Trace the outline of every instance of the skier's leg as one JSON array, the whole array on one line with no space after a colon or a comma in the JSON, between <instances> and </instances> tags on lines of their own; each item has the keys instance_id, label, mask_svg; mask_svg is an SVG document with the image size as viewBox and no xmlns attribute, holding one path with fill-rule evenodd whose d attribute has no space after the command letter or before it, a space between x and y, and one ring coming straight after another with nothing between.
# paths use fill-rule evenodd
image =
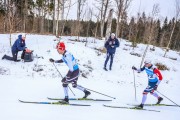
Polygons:
<instances>
[{"instance_id":1,"label":"skier's leg","mask_svg":"<svg viewBox=\"0 0 180 120\"><path fill-rule=\"evenodd\" d=\"M83 87L79 85L77 85L77 81L73 81L75 82L72 82L72 85L73 87L78 89L84 92L85 94L83 98L87 98L87 95L88 97L91 93Z\"/></svg>"},{"instance_id":2,"label":"skier's leg","mask_svg":"<svg viewBox=\"0 0 180 120\"><path fill-rule=\"evenodd\" d=\"M64 101L68 103L69 102L68 91L68 86L67 88L68 84L69 83L63 83L62 85L63 87L65 96Z\"/></svg>"},{"instance_id":3,"label":"skier's leg","mask_svg":"<svg viewBox=\"0 0 180 120\"><path fill-rule=\"evenodd\" d=\"M150 95L152 95L158 99L159 97L159 96L156 92L155 93L153 89L150 93L152 94Z\"/></svg>"},{"instance_id":4,"label":"skier's leg","mask_svg":"<svg viewBox=\"0 0 180 120\"><path fill-rule=\"evenodd\" d=\"M144 105L147 99L147 95L150 91L150 86L146 87L146 88L143 92L142 102L141 103L138 107L139 108L143 108Z\"/></svg>"},{"instance_id":5,"label":"skier's leg","mask_svg":"<svg viewBox=\"0 0 180 120\"><path fill-rule=\"evenodd\" d=\"M152 88L151 83L148 83L148 85L144 91L143 94L142 104L144 104L147 98L147 94L153 90L153 86Z\"/></svg>"},{"instance_id":6,"label":"skier's leg","mask_svg":"<svg viewBox=\"0 0 180 120\"><path fill-rule=\"evenodd\" d=\"M67 85L63 84L63 86L65 97L68 97L68 89Z\"/></svg>"},{"instance_id":7,"label":"skier's leg","mask_svg":"<svg viewBox=\"0 0 180 120\"><path fill-rule=\"evenodd\" d=\"M160 104L160 103L163 99L163 98L159 96L156 92L155 93L153 89L151 92L151 96L152 95L158 99L157 103L155 104Z\"/></svg>"},{"instance_id":8,"label":"skier's leg","mask_svg":"<svg viewBox=\"0 0 180 120\"><path fill-rule=\"evenodd\" d=\"M143 104L144 105L146 101L147 97L148 92L147 94L147 92L143 92L143 95L141 104Z\"/></svg>"}]
</instances>

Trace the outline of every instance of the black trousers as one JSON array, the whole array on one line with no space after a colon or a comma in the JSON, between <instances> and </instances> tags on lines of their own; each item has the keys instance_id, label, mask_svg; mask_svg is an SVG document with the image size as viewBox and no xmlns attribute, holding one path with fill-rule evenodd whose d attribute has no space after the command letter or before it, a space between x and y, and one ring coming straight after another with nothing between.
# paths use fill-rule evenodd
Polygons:
<instances>
[{"instance_id":1,"label":"black trousers","mask_svg":"<svg viewBox=\"0 0 180 120\"><path fill-rule=\"evenodd\" d=\"M63 87L68 87L66 86L70 83L72 83L72 86L75 87L77 86L77 82L79 75L79 69L76 70L72 72L70 71L69 70L65 78L62 79L63 85Z\"/></svg>"},{"instance_id":2,"label":"black trousers","mask_svg":"<svg viewBox=\"0 0 180 120\"><path fill-rule=\"evenodd\" d=\"M5 59L12 61L17 61L18 51L12 51L12 57L6 55L4 58ZM21 59L24 59L25 51L26 50L24 50L21 55Z\"/></svg>"},{"instance_id":3,"label":"black trousers","mask_svg":"<svg viewBox=\"0 0 180 120\"><path fill-rule=\"evenodd\" d=\"M17 59L18 51L12 51L12 57L6 55L4 59L6 59L12 61L17 61Z\"/></svg>"}]
</instances>

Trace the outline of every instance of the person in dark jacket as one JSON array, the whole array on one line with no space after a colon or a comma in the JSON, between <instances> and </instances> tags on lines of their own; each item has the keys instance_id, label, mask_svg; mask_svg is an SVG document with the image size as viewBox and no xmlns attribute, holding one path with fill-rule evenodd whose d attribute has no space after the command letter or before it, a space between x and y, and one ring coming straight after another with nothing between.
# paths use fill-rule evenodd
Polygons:
<instances>
[{"instance_id":1,"label":"person in dark jacket","mask_svg":"<svg viewBox=\"0 0 180 120\"><path fill-rule=\"evenodd\" d=\"M119 42L117 38L116 38L114 33L112 33L108 40L107 40L105 44L105 48L107 49L107 55L104 65L104 70L106 70L107 72L107 70L106 66L108 61L109 61L109 57L111 59L110 62L109 70L113 69L112 68L113 60L116 50L117 47L119 47Z\"/></svg>"},{"instance_id":2,"label":"person in dark jacket","mask_svg":"<svg viewBox=\"0 0 180 120\"><path fill-rule=\"evenodd\" d=\"M24 55L25 51L30 52L30 50L26 48L25 39L25 37L26 39L25 34L22 34L18 35L18 38L14 43L11 49L12 51L12 56L14 57L11 57L5 54L2 58L3 59L5 59L17 62L21 60L17 60L17 56L19 51L23 51L21 58L23 58L23 53Z\"/></svg>"}]
</instances>

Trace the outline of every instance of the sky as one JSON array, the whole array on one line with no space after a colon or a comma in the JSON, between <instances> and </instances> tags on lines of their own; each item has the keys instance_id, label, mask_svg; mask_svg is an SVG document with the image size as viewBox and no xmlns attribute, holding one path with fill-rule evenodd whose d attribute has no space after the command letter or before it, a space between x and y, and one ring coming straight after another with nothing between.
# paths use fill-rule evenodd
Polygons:
<instances>
[{"instance_id":1,"label":"sky","mask_svg":"<svg viewBox=\"0 0 180 120\"><path fill-rule=\"evenodd\" d=\"M152 13L153 5L155 4L159 4L160 11L159 15L159 19L163 19L162 20L167 16L169 18L171 18L175 16L175 0L132 0L131 5L128 10L128 15L129 17L133 16L137 16L137 12L141 11L139 12L143 13L141 12L145 11L147 15L150 15L151 11ZM77 4L74 4L71 9L68 16L68 19L76 19L77 13L76 15L77 8ZM98 14L98 10L94 7L94 4L98 5L95 0L86 0L89 1L85 4L88 6L92 8L93 8L94 13L97 14ZM72 4L73 3L77 2L77 0L72 0ZM114 17L116 17L115 13L113 16ZM112 5L112 7L115 7L115 5Z\"/></svg>"}]
</instances>

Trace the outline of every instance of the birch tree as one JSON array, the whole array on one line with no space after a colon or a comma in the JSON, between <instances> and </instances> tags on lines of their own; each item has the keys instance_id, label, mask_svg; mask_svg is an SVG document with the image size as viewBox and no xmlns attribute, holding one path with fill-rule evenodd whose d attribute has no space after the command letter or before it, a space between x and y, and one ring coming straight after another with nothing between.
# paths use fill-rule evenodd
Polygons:
<instances>
[{"instance_id":1,"label":"birch tree","mask_svg":"<svg viewBox=\"0 0 180 120\"><path fill-rule=\"evenodd\" d=\"M77 38L79 41L80 31L80 27L81 29L80 24L80 20L82 16L83 10L85 3L87 0L78 0L77 3L77 20L76 24L77 28L76 26L77 30L76 30L78 38Z\"/></svg>"},{"instance_id":2,"label":"birch tree","mask_svg":"<svg viewBox=\"0 0 180 120\"><path fill-rule=\"evenodd\" d=\"M8 22L9 26L10 40L10 46L12 46L11 39L12 39L11 35L13 31L15 24L15 16L17 9L15 5L15 2L13 2L10 0L7 1L8 13L7 11L8 15Z\"/></svg>"},{"instance_id":3,"label":"birch tree","mask_svg":"<svg viewBox=\"0 0 180 120\"><path fill-rule=\"evenodd\" d=\"M57 0L57 13L56 24L56 28L55 32L56 30L55 35L58 36L58 28L59 24L57 23L59 23L59 19L60 9L60 0Z\"/></svg>"},{"instance_id":4,"label":"birch tree","mask_svg":"<svg viewBox=\"0 0 180 120\"><path fill-rule=\"evenodd\" d=\"M117 11L116 12L117 16L117 20L116 24L117 22L116 31L116 36L119 37L120 30L119 32L120 28L121 27L123 26L121 25L122 23L123 18L124 20L125 14L126 13L128 8L129 8L130 4L132 1L133 0L115 0Z\"/></svg>"},{"instance_id":5,"label":"birch tree","mask_svg":"<svg viewBox=\"0 0 180 120\"><path fill-rule=\"evenodd\" d=\"M157 15L158 17L159 9L159 4L154 4L152 12L152 16L150 17L149 18L150 21L149 22L148 28L145 28L149 30L146 32L150 33L148 34L146 39L147 39L148 42L145 50L143 54L141 62L140 67L142 67L143 62L146 56L147 51L149 47L149 45L153 37L153 34L155 25L153 24L153 20L156 19Z\"/></svg>"},{"instance_id":6,"label":"birch tree","mask_svg":"<svg viewBox=\"0 0 180 120\"><path fill-rule=\"evenodd\" d=\"M107 12L110 6L111 0L96 0L96 1L100 6L95 5L95 6L98 10L99 12L100 10L100 35L101 39L105 36L103 35L104 31L104 26L107 14Z\"/></svg>"},{"instance_id":7,"label":"birch tree","mask_svg":"<svg viewBox=\"0 0 180 120\"><path fill-rule=\"evenodd\" d=\"M113 10L112 8L109 12L108 18L107 19L107 23L106 36L105 35L106 39L107 40L111 32L112 19L113 15Z\"/></svg>"},{"instance_id":8,"label":"birch tree","mask_svg":"<svg viewBox=\"0 0 180 120\"><path fill-rule=\"evenodd\" d=\"M169 47L171 43L173 34L177 23L178 18L179 20L180 14L180 1L179 0L175 0L175 11L176 9L175 13L176 11L175 16L175 22L173 26L173 28L171 32L168 44L166 47L164 55L165 58L168 51Z\"/></svg>"}]
</instances>

